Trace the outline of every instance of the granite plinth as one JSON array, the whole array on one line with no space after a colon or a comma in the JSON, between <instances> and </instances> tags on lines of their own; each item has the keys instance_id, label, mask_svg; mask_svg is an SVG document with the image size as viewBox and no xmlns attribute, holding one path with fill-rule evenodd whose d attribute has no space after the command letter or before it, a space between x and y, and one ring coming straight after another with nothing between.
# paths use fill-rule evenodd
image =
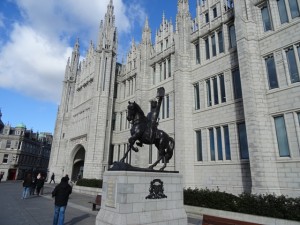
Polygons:
<instances>
[{"instance_id":1,"label":"granite plinth","mask_svg":"<svg viewBox=\"0 0 300 225\"><path fill-rule=\"evenodd\" d=\"M96 219L96 225L180 225L187 225L187 216L183 204L183 192L182 175L178 173L149 172L129 171L105 171L103 179L102 199L101 208Z\"/></svg>"}]
</instances>

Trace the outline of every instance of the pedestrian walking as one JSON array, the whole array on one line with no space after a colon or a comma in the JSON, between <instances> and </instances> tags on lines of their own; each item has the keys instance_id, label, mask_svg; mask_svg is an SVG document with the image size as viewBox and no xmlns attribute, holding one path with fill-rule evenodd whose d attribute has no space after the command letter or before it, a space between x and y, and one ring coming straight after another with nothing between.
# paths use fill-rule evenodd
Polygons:
<instances>
[{"instance_id":1,"label":"pedestrian walking","mask_svg":"<svg viewBox=\"0 0 300 225\"><path fill-rule=\"evenodd\" d=\"M69 196L72 192L72 188L68 183L68 179L65 177L64 176L61 180L60 184L58 184L55 188L52 193L52 197L55 197L55 208L54 212L53 225L63 225L64 223L65 212L67 205L69 197Z\"/></svg>"},{"instance_id":2,"label":"pedestrian walking","mask_svg":"<svg viewBox=\"0 0 300 225\"><path fill-rule=\"evenodd\" d=\"M32 177L30 173L28 173L23 181L23 186L22 199L26 199L27 198L31 187L32 181Z\"/></svg>"},{"instance_id":3,"label":"pedestrian walking","mask_svg":"<svg viewBox=\"0 0 300 225\"><path fill-rule=\"evenodd\" d=\"M34 195L35 194L36 184L37 180L35 176L33 176L32 179L30 190L30 195Z\"/></svg>"},{"instance_id":4,"label":"pedestrian walking","mask_svg":"<svg viewBox=\"0 0 300 225\"><path fill-rule=\"evenodd\" d=\"M36 192L38 196L40 195L41 191L42 187L43 189L44 184L44 180L45 180L43 176L41 176L37 179L36 186Z\"/></svg>"},{"instance_id":5,"label":"pedestrian walking","mask_svg":"<svg viewBox=\"0 0 300 225\"><path fill-rule=\"evenodd\" d=\"M3 178L4 173L1 171L0 176L0 184Z\"/></svg>"},{"instance_id":6,"label":"pedestrian walking","mask_svg":"<svg viewBox=\"0 0 300 225\"><path fill-rule=\"evenodd\" d=\"M48 183L51 183L53 181L55 185L55 175L56 174L52 173L50 182Z\"/></svg>"}]
</instances>

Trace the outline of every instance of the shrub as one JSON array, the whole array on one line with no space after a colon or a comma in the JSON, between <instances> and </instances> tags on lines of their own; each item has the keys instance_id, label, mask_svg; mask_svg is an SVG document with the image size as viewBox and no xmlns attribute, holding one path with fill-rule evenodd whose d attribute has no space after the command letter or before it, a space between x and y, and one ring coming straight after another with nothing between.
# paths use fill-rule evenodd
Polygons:
<instances>
[{"instance_id":1,"label":"shrub","mask_svg":"<svg viewBox=\"0 0 300 225\"><path fill-rule=\"evenodd\" d=\"M100 179L89 179L81 178L83 179L79 179L76 183L77 186L94 187L97 188L102 188L102 183L104 182Z\"/></svg>"},{"instance_id":2,"label":"shrub","mask_svg":"<svg viewBox=\"0 0 300 225\"><path fill-rule=\"evenodd\" d=\"M289 198L283 195L279 196L273 195L275 194L258 195L246 193L243 193L237 196L217 190L201 189L193 189L189 188L184 190L184 204L194 206L217 209L222 210L243 213L256 215L270 217L292 220L300 221L300 198Z\"/></svg>"}]
</instances>

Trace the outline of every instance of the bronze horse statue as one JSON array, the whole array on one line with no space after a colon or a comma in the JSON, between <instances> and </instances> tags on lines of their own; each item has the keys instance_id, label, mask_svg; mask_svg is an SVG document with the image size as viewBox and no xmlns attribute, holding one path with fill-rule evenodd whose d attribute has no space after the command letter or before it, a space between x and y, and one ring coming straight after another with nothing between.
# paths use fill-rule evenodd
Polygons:
<instances>
[{"instance_id":1,"label":"bronze horse statue","mask_svg":"<svg viewBox=\"0 0 300 225\"><path fill-rule=\"evenodd\" d=\"M138 148L133 146L135 144L141 147L145 144L150 145L154 144L158 150L159 155L157 161L152 164L148 169L153 169L162 159L164 164L162 168L160 168L161 172L165 168L167 164L172 157L175 144L175 140L165 132L156 128L158 122L155 122L155 125L151 124L151 119L146 117L143 111L137 103L128 101L127 111L127 119L132 125L130 132L131 136L128 140L129 144L126 152L120 162L124 162L129 153L131 149L138 153ZM158 110L160 106L159 104Z\"/></svg>"}]
</instances>

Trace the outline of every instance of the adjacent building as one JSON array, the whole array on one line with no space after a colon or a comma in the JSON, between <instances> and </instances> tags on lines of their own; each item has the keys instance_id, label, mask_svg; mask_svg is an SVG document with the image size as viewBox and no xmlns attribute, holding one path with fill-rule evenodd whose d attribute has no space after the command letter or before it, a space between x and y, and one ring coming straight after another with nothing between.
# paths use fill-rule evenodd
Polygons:
<instances>
[{"instance_id":1,"label":"adjacent building","mask_svg":"<svg viewBox=\"0 0 300 225\"><path fill-rule=\"evenodd\" d=\"M42 172L46 176L48 167L50 155L52 140L53 137L51 133L42 132L40 133L35 133L31 130L27 130L25 125L21 123L14 127L8 124L4 125L4 124L1 120L2 115L0 111L0 172L4 173L3 180L10 180L23 179L24 175L28 172L34 173Z\"/></svg>"},{"instance_id":2,"label":"adjacent building","mask_svg":"<svg viewBox=\"0 0 300 225\"><path fill-rule=\"evenodd\" d=\"M71 59L69 59L66 67L62 97L57 117L49 169L57 175L72 174L73 179L80 175L86 178L101 178L104 172L112 163L123 156L130 133L130 125L126 119L128 101L136 101L146 113L150 110L150 101L155 98L157 88L164 87L166 91L160 114L159 127L175 139L175 152L167 170L178 170L183 174L185 187L210 188L237 194L242 192L283 194L291 196L299 196L300 186L300 11L300 0L201 0L191 7L196 13L196 18L191 18L189 0L178 0L175 25L163 15L161 25L156 29L155 40L151 41L151 30L146 17L140 43L133 41L125 62L117 64L117 51L118 37L115 22L113 2L109 3L105 17L100 26L98 41L95 45L91 44L83 61L79 63L79 41L75 44ZM127 161L133 165L146 167L156 160L157 154L155 147L144 145L138 153L132 152Z\"/></svg>"}]
</instances>

